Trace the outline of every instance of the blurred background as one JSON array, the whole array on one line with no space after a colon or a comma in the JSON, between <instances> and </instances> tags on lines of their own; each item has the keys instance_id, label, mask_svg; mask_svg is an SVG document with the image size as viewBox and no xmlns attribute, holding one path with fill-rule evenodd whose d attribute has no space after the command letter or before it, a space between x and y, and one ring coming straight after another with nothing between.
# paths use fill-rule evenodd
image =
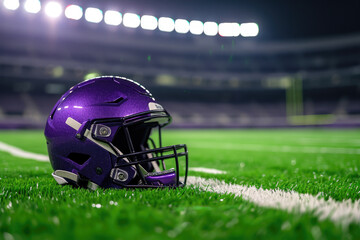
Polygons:
<instances>
[{"instance_id":1,"label":"blurred background","mask_svg":"<svg viewBox=\"0 0 360 240\"><path fill-rule=\"evenodd\" d=\"M359 21L360 1L325 1L307 2L254 0L250 1L211 1L200 0L186 1L144 0L138 1L122 0L88 1L72 0L63 1L13 0L1 0L0 9L0 128L43 128L47 117L55 103L68 88L86 79L102 75L118 75L133 79L148 88L156 98L174 117L172 127L206 128L211 127L292 127L307 126L360 127L360 26Z\"/></svg>"}]
</instances>

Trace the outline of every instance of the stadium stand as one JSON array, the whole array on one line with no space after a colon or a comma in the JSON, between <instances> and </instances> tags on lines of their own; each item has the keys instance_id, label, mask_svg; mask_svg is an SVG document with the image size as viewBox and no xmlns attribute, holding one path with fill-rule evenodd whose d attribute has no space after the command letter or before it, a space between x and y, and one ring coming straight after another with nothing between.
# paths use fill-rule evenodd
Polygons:
<instances>
[{"instance_id":1,"label":"stadium stand","mask_svg":"<svg viewBox=\"0 0 360 240\"><path fill-rule=\"evenodd\" d=\"M188 35L170 34L158 31L148 32L132 29L120 28L115 31L101 25L91 25L80 21L75 23L68 20L58 22L56 27L59 31L46 31L51 28L50 23L34 16L29 21L28 16L5 13L0 16L1 43L0 48L0 126L21 127L33 126L42 127L48 113L62 93L91 74L100 75L120 75L136 80L148 88L173 115L175 127L247 127L306 126L310 125L323 126L360 126L360 35L337 36L318 39L279 41L260 41L241 38L229 38ZM292 117L311 118L324 115L331 115L331 121L295 122L291 121Z\"/></svg>"}]
</instances>

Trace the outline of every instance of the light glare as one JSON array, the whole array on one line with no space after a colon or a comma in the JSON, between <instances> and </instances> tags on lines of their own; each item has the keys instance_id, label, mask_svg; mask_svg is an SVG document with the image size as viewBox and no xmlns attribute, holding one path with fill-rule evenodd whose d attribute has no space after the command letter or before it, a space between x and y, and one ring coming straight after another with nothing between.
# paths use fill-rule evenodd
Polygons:
<instances>
[{"instance_id":1,"label":"light glare","mask_svg":"<svg viewBox=\"0 0 360 240\"><path fill-rule=\"evenodd\" d=\"M174 30L175 26L174 20L172 18L166 17L163 17L159 18L159 30L166 32L172 32Z\"/></svg>"},{"instance_id":2,"label":"light glare","mask_svg":"<svg viewBox=\"0 0 360 240\"><path fill-rule=\"evenodd\" d=\"M220 23L219 26L219 35L221 35L223 37L236 37L240 35L240 25L237 23Z\"/></svg>"},{"instance_id":3,"label":"light glare","mask_svg":"<svg viewBox=\"0 0 360 240\"><path fill-rule=\"evenodd\" d=\"M141 18L141 26L143 29L150 30L154 30L156 29L158 24L157 22L157 18L153 16L149 15L143 15Z\"/></svg>"},{"instance_id":4,"label":"light glare","mask_svg":"<svg viewBox=\"0 0 360 240\"><path fill-rule=\"evenodd\" d=\"M56 18L59 17L62 12L62 7L59 3L55 2L49 2L45 7L45 11L46 15L52 18Z\"/></svg>"},{"instance_id":5,"label":"light glare","mask_svg":"<svg viewBox=\"0 0 360 240\"><path fill-rule=\"evenodd\" d=\"M117 11L113 11L109 10L110 11L106 11L105 14L104 20L106 24L116 26L120 25L122 21L122 15L121 13Z\"/></svg>"},{"instance_id":6,"label":"light glare","mask_svg":"<svg viewBox=\"0 0 360 240\"><path fill-rule=\"evenodd\" d=\"M20 4L19 5L19 0L4 0L3 4L6 9L10 10L14 10L18 9Z\"/></svg>"},{"instance_id":7,"label":"light glare","mask_svg":"<svg viewBox=\"0 0 360 240\"><path fill-rule=\"evenodd\" d=\"M136 28L140 26L140 16L136 14L132 13L125 13L124 15L123 22L124 26L130 28Z\"/></svg>"},{"instance_id":8,"label":"light glare","mask_svg":"<svg viewBox=\"0 0 360 240\"><path fill-rule=\"evenodd\" d=\"M189 22L187 20L183 19L177 19L175 22L175 31L179 33L185 34L185 33L189 32L190 28Z\"/></svg>"},{"instance_id":9,"label":"light glare","mask_svg":"<svg viewBox=\"0 0 360 240\"><path fill-rule=\"evenodd\" d=\"M240 25L240 30L239 28L240 34L244 37L253 37L257 36L259 32L259 28L257 24L255 23L244 23Z\"/></svg>"},{"instance_id":10,"label":"light glare","mask_svg":"<svg viewBox=\"0 0 360 240\"><path fill-rule=\"evenodd\" d=\"M38 13L41 9L41 4L39 0L27 0L24 5L24 9L29 13L34 13L34 14Z\"/></svg>"},{"instance_id":11,"label":"light glare","mask_svg":"<svg viewBox=\"0 0 360 240\"><path fill-rule=\"evenodd\" d=\"M81 19L83 15L83 10L80 6L76 5L69 5L65 10L65 15L68 19L77 20Z\"/></svg>"},{"instance_id":12,"label":"light glare","mask_svg":"<svg viewBox=\"0 0 360 240\"><path fill-rule=\"evenodd\" d=\"M202 22L197 20L194 20L190 22L190 32L195 35L199 35L203 33L204 27Z\"/></svg>"},{"instance_id":13,"label":"light glare","mask_svg":"<svg viewBox=\"0 0 360 240\"><path fill-rule=\"evenodd\" d=\"M86 9L85 14L85 18L88 22L97 23L101 22L103 18L103 14L101 10L96 8L95 8L90 7Z\"/></svg>"},{"instance_id":14,"label":"light glare","mask_svg":"<svg viewBox=\"0 0 360 240\"><path fill-rule=\"evenodd\" d=\"M215 36L218 32L218 24L215 22L205 22L204 25L204 33L208 36Z\"/></svg>"}]
</instances>

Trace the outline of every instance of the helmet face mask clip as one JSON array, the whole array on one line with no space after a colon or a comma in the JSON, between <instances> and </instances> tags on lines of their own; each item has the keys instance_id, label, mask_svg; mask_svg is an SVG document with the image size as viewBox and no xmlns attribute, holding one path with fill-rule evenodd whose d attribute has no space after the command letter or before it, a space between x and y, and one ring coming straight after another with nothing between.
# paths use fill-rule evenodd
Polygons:
<instances>
[{"instance_id":1,"label":"helmet face mask clip","mask_svg":"<svg viewBox=\"0 0 360 240\"><path fill-rule=\"evenodd\" d=\"M149 92L145 90L146 94L142 94L139 90L145 91L142 86L130 80L116 77L103 77L91 80L95 82L80 88L81 83L70 89L71 93L65 93L66 98L58 102L55 110L48 119L45 131L51 163L55 171L53 175L56 181L61 185L66 184L93 189L98 187L107 188L147 188L180 187L186 184L188 165L188 155L186 145L182 144L163 147L161 129L171 123L171 115L158 104ZM103 99L97 95L104 103L91 103L92 99L85 98L83 92L94 92L101 87L105 88ZM105 94L126 96L120 103L115 105ZM158 147L150 136L154 129L158 130ZM67 111L71 102L77 103L77 110L90 110L88 111ZM184 174L184 181L180 183L180 173ZM174 168L167 169L165 165L169 165ZM80 106L79 102L85 103Z\"/></svg>"}]
</instances>

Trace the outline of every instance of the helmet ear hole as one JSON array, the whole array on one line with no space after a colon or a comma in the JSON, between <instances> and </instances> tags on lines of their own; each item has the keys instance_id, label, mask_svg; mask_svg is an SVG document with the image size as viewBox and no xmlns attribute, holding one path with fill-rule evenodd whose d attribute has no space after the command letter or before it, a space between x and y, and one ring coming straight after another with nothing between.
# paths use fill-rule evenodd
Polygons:
<instances>
[{"instance_id":1,"label":"helmet ear hole","mask_svg":"<svg viewBox=\"0 0 360 240\"><path fill-rule=\"evenodd\" d=\"M80 165L84 164L90 157L91 156L86 154L80 153L70 153L67 157L67 158L76 163Z\"/></svg>"}]
</instances>

